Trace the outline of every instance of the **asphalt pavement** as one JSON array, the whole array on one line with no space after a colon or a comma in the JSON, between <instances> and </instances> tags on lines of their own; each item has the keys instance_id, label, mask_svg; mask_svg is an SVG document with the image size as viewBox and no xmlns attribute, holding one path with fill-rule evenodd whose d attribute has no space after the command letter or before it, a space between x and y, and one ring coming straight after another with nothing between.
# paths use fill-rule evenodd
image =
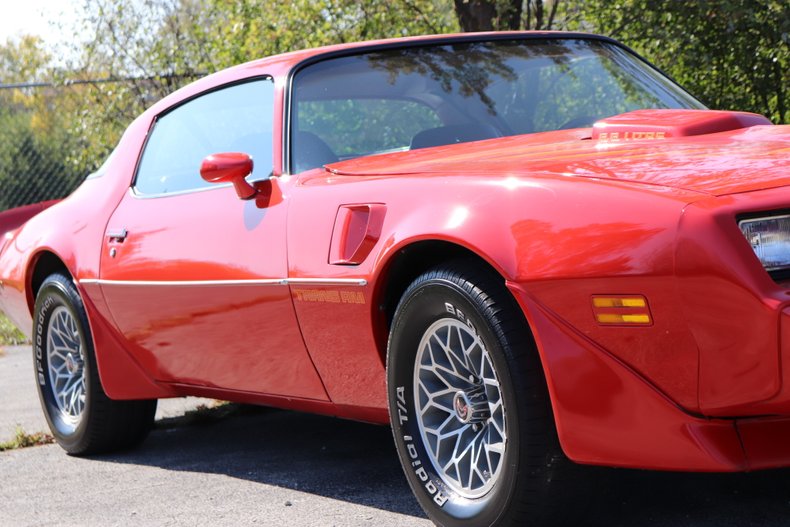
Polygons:
<instances>
[{"instance_id":1,"label":"asphalt pavement","mask_svg":"<svg viewBox=\"0 0 790 527\"><path fill-rule=\"evenodd\" d=\"M56 444L0 452L0 526L125 526L248 525L310 527L338 526L431 526L413 498L398 463L388 428L286 411L230 406L203 413L199 421L178 417L203 401L189 399L166 403L155 430L141 447L130 452L87 458L68 457ZM776 527L790 525L790 470L741 474L679 474L591 468L593 504L579 527ZM13 348L0 357L0 439L12 436L17 422L28 432L45 430L28 365L29 349Z\"/></svg>"},{"instance_id":2,"label":"asphalt pavement","mask_svg":"<svg viewBox=\"0 0 790 527\"><path fill-rule=\"evenodd\" d=\"M56 444L0 452L0 526L111 526L115 525L170 526L217 525L240 526L374 526L391 527L432 525L418 506L400 469L389 428L291 412L244 406L218 407L196 417L183 415L201 405L210 406L216 402L205 398L166 399L159 402L156 427L142 446L129 452L86 458L69 457ZM0 357L0 443L13 437L18 426L28 433L47 431L33 379L30 347L10 347Z\"/></svg>"},{"instance_id":3,"label":"asphalt pavement","mask_svg":"<svg viewBox=\"0 0 790 527\"><path fill-rule=\"evenodd\" d=\"M0 412L0 444L14 437L19 428L28 433L47 432L48 427L40 407L33 372L31 350L28 346L0 347L0 401L2 405ZM161 400L157 408L156 419L160 421L177 418L202 406L213 406L217 401L201 398L190 397L184 398Z\"/></svg>"}]
</instances>

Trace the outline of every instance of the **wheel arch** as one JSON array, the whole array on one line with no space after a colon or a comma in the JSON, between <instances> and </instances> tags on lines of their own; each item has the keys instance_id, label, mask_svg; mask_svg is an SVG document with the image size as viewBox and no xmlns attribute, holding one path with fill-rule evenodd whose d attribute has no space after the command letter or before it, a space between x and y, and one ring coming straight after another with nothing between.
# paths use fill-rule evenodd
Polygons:
<instances>
[{"instance_id":1,"label":"wheel arch","mask_svg":"<svg viewBox=\"0 0 790 527\"><path fill-rule=\"evenodd\" d=\"M28 265L27 276L27 301L29 309L32 315L35 304L36 297L41 286L46 278L55 273L61 273L73 279L74 276L68 268L63 259L54 252L50 250L41 250L32 257Z\"/></svg>"},{"instance_id":2,"label":"wheel arch","mask_svg":"<svg viewBox=\"0 0 790 527\"><path fill-rule=\"evenodd\" d=\"M408 287L417 277L430 268L452 259L463 259L485 267L502 280L503 291L512 302L513 313L520 316L533 345L531 352L536 354L536 359L540 365L551 406L552 418L558 434L562 430L564 413L557 410L558 394L554 386L552 362L537 330L538 313L532 313L530 308L534 308L515 296L522 288L515 288L507 275L508 266L502 267L498 266L495 261L468 247L452 241L438 238L411 241L392 250L377 275L371 305L375 306L373 314L373 330L377 349L383 365L387 365L387 348L390 329L398 303ZM569 454L565 442L560 434L560 445L565 454Z\"/></svg>"},{"instance_id":3,"label":"wheel arch","mask_svg":"<svg viewBox=\"0 0 790 527\"><path fill-rule=\"evenodd\" d=\"M26 283L29 308L33 314L37 293L47 277L55 273L61 273L75 281L74 285L84 304L89 325L88 332L95 351L99 377L104 391L111 399L150 399L175 396L175 392L156 383L152 378L129 353L123 345L108 320L97 309L91 298L77 282L76 277L63 257L49 248L39 251L30 258L27 268Z\"/></svg>"},{"instance_id":4,"label":"wheel arch","mask_svg":"<svg viewBox=\"0 0 790 527\"><path fill-rule=\"evenodd\" d=\"M461 244L441 239L422 239L405 244L390 252L390 257L382 264L374 285L371 305L375 307L373 325L376 344L382 363L386 363L387 344L391 325L398 303L409 285L421 274L432 267L449 260L462 259L473 261L486 267L502 279L502 285L512 299L514 308L520 312L534 342L535 338L532 328L517 301L505 284L507 278L501 269L481 254Z\"/></svg>"}]
</instances>

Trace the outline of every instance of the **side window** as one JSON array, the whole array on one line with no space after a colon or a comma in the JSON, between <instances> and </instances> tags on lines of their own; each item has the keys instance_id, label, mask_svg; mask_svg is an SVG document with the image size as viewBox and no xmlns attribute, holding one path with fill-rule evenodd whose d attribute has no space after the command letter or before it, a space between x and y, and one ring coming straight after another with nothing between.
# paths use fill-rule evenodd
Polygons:
<instances>
[{"instance_id":1,"label":"side window","mask_svg":"<svg viewBox=\"0 0 790 527\"><path fill-rule=\"evenodd\" d=\"M138 169L135 185L137 192L144 195L156 195L200 189L210 185L201 178L199 171L202 160L209 154L225 152L243 152L253 156L254 170L251 179L262 179L272 172L272 142L274 87L271 79L261 79L216 90L188 101L158 118L148 140Z\"/></svg>"}]
</instances>

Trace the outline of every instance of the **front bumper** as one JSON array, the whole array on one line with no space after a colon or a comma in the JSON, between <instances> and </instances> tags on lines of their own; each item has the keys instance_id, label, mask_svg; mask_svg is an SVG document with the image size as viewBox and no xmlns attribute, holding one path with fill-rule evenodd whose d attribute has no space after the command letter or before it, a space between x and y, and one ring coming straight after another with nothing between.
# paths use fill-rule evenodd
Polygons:
<instances>
[{"instance_id":1,"label":"front bumper","mask_svg":"<svg viewBox=\"0 0 790 527\"><path fill-rule=\"evenodd\" d=\"M762 266L737 225L737 217L742 214L786 210L790 201L790 188L785 187L768 190L707 199L687 206L680 221L675 253L675 273L678 285L678 304L699 351L699 412L707 416L734 417L776 415L790 416L790 288L785 284L775 282Z\"/></svg>"},{"instance_id":2,"label":"front bumper","mask_svg":"<svg viewBox=\"0 0 790 527\"><path fill-rule=\"evenodd\" d=\"M790 466L790 417L760 417L736 419L710 418L688 413L649 383L638 373L562 320L535 299L519 284L507 283L525 313L535 336L551 397L558 434L564 453L578 463L658 470L715 472L730 472Z\"/></svg>"}]
</instances>

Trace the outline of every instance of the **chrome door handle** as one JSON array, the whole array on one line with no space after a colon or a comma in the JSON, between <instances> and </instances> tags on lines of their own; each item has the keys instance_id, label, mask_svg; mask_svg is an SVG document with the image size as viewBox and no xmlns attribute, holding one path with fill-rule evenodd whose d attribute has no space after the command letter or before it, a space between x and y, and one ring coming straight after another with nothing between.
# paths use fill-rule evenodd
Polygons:
<instances>
[{"instance_id":1,"label":"chrome door handle","mask_svg":"<svg viewBox=\"0 0 790 527\"><path fill-rule=\"evenodd\" d=\"M125 229L117 229L113 230L107 230L106 235L109 241L123 242L128 236L128 231Z\"/></svg>"}]
</instances>

